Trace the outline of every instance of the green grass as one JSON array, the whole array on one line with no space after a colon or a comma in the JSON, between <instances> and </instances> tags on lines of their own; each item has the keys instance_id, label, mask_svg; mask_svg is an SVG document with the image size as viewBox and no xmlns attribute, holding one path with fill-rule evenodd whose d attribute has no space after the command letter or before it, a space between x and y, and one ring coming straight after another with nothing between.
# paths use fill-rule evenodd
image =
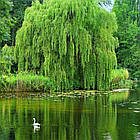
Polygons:
<instances>
[{"instance_id":1,"label":"green grass","mask_svg":"<svg viewBox=\"0 0 140 140\"><path fill-rule=\"evenodd\" d=\"M24 72L16 74L3 75L2 78L2 84L3 82L2 86L4 87L1 89L8 92L9 91L43 91L45 92L50 90L54 90L53 82L51 82L50 78L46 77L42 75L38 75L33 73L27 72Z\"/></svg>"},{"instance_id":2,"label":"green grass","mask_svg":"<svg viewBox=\"0 0 140 140\"><path fill-rule=\"evenodd\" d=\"M17 74L0 75L0 91L4 92L8 92L23 91L21 92L28 91L44 91L42 92L54 91L56 90L54 84L50 79L49 77L46 77L42 75L38 75L33 72L21 72ZM129 78L129 74L127 70L125 69L115 69L117 70L113 70L111 76L111 89L120 88L124 88L132 86L132 81L127 79Z\"/></svg>"}]
</instances>

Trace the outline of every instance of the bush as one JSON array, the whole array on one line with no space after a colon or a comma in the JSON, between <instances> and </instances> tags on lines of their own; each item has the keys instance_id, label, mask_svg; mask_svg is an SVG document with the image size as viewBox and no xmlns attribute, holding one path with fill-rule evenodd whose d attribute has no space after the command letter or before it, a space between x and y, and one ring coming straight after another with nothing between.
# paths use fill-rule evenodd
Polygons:
<instances>
[{"instance_id":1,"label":"bush","mask_svg":"<svg viewBox=\"0 0 140 140\"><path fill-rule=\"evenodd\" d=\"M130 77L129 76L128 70L126 69L116 69L112 71L111 76L111 86L112 90L114 88L119 88L130 87L132 85L132 81L127 79Z\"/></svg>"}]
</instances>

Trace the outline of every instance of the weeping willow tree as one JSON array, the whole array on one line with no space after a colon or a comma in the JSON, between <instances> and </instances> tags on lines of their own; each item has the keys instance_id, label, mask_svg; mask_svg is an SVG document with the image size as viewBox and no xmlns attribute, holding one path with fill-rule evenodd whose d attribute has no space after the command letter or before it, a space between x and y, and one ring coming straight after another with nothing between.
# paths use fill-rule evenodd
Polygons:
<instances>
[{"instance_id":1,"label":"weeping willow tree","mask_svg":"<svg viewBox=\"0 0 140 140\"><path fill-rule=\"evenodd\" d=\"M94 0L46 0L42 5L37 1L32 4L32 7L26 9L25 14L24 21L22 27L18 30L16 38L15 59L18 64L18 71L31 70L40 71L40 73L51 78L55 83L57 90L70 89L96 89L100 90L109 89L112 68L113 70L116 66L116 56L114 51L115 49L116 39L112 36L113 32L117 30L117 26L114 13L109 13L100 7L98 5Z\"/></svg>"}]
</instances>

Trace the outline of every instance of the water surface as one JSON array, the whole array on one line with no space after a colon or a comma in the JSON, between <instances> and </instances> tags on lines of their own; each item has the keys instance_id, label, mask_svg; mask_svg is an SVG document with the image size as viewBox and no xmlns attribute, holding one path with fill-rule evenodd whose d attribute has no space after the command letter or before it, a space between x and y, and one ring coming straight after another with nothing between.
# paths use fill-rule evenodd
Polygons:
<instances>
[{"instance_id":1,"label":"water surface","mask_svg":"<svg viewBox=\"0 0 140 140\"><path fill-rule=\"evenodd\" d=\"M94 95L85 95L77 94L75 95L71 94L67 96L63 96L47 97L44 95L36 94L24 94L12 95L0 96L0 140L139 140L140 138L140 90L132 91L127 91L111 93L98 93ZM33 122L32 119L34 116L41 125L40 129L36 130L32 125Z\"/></svg>"}]
</instances>

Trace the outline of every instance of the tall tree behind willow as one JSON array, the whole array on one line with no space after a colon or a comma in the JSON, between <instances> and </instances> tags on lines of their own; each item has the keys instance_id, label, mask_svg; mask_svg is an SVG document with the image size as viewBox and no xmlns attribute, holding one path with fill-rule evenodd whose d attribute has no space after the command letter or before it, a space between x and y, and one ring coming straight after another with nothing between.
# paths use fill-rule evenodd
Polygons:
<instances>
[{"instance_id":1,"label":"tall tree behind willow","mask_svg":"<svg viewBox=\"0 0 140 140\"><path fill-rule=\"evenodd\" d=\"M0 0L0 50L2 46L2 42L5 41L9 40L10 38L10 28L12 23L10 17L10 11L12 6L10 2L7 0Z\"/></svg>"},{"instance_id":2,"label":"tall tree behind willow","mask_svg":"<svg viewBox=\"0 0 140 140\"><path fill-rule=\"evenodd\" d=\"M25 11L25 15L24 20L22 27L18 30L16 38L15 59L18 64L18 70L20 71L31 70L40 71L40 73L51 78L55 83L57 90L70 89L74 89L78 88L83 89L99 89L97 90L109 89L111 72L116 66L116 62L115 47L116 39L112 35L114 31L116 31L117 27L114 13L108 13L103 9L99 7L95 0L68 0L52 0L50 1L46 0L42 5L37 1L29 8Z\"/></svg>"},{"instance_id":3,"label":"tall tree behind willow","mask_svg":"<svg viewBox=\"0 0 140 140\"><path fill-rule=\"evenodd\" d=\"M14 19L15 23L13 27L11 29L11 35L10 42L7 43L11 46L14 46L15 44L15 39L17 30L21 27L24 19L24 15L25 11L26 8L31 6L33 0L11 0L13 4L12 9L10 13L11 17ZM41 2L43 2L43 0L38 0Z\"/></svg>"},{"instance_id":4,"label":"tall tree behind willow","mask_svg":"<svg viewBox=\"0 0 140 140\"><path fill-rule=\"evenodd\" d=\"M139 42L140 36L140 0L116 0L114 6L113 10L116 14L118 26L118 31L116 34L119 40L119 46L116 51L117 52L118 66L120 67L124 67L128 69L130 73L130 77L133 78L135 77L140 78L140 58L139 60L140 52L140 40Z\"/></svg>"}]
</instances>

